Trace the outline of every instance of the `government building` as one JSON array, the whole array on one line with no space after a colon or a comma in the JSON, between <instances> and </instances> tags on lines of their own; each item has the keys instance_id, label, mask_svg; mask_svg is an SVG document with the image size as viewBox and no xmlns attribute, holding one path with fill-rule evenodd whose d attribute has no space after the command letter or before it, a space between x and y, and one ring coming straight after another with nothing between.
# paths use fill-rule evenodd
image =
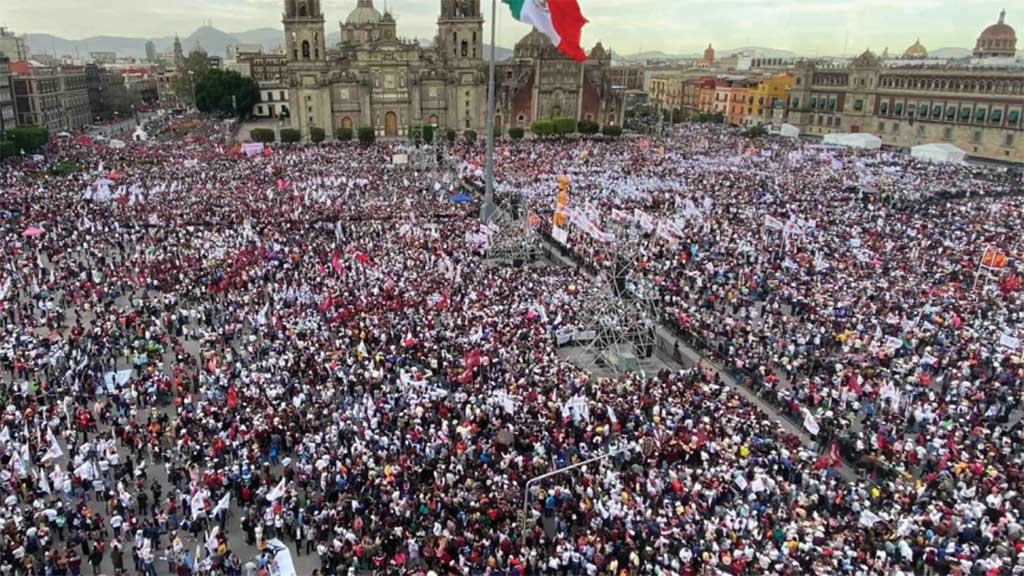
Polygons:
<instances>
[{"instance_id":1,"label":"government building","mask_svg":"<svg viewBox=\"0 0 1024 576\"><path fill-rule=\"evenodd\" d=\"M781 119L798 127L803 134L816 135L850 132L870 132L881 138L883 145L893 148L909 148L924 143L949 142L974 157L1005 161L1024 162L1024 67L1017 58L1015 30L1007 24L1004 12L995 23L985 29L977 39L972 58L949 60L930 59L926 48L917 41L896 59L866 51L850 62L837 64L820 61L803 61L792 71L793 79Z\"/></svg>"},{"instance_id":2,"label":"government building","mask_svg":"<svg viewBox=\"0 0 1024 576\"><path fill-rule=\"evenodd\" d=\"M430 124L442 129L483 131L486 127L488 74L480 0L441 0L436 36L430 48L400 37L392 14L378 11L371 0L360 0L340 27L341 41L338 47L327 47L321 0L286 0L283 18L288 107L292 125L308 138L311 128L321 128L329 135L339 128L374 127L379 137L406 137L413 125ZM564 56L537 32L531 32L516 45L514 58L496 64L496 125L503 129L513 126L528 127L534 120L564 115L609 125L622 123L622 94L613 89L609 74L611 55L598 43L587 61L579 64Z\"/></svg>"}]
</instances>

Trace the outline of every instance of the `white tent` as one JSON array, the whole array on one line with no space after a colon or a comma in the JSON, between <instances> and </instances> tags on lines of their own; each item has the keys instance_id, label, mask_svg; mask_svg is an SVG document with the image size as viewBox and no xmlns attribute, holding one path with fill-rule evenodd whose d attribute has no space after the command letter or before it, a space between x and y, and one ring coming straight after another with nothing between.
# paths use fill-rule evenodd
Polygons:
<instances>
[{"instance_id":1,"label":"white tent","mask_svg":"<svg viewBox=\"0 0 1024 576\"><path fill-rule=\"evenodd\" d=\"M911 154L914 158L936 162L958 163L963 161L966 156L966 152L951 144L945 143L933 143L916 146L911 149Z\"/></svg>"},{"instance_id":2,"label":"white tent","mask_svg":"<svg viewBox=\"0 0 1024 576\"><path fill-rule=\"evenodd\" d=\"M799 128L793 125L788 123L781 124L782 125L777 133L779 135L788 138L798 138L800 134Z\"/></svg>"},{"instance_id":3,"label":"white tent","mask_svg":"<svg viewBox=\"0 0 1024 576\"><path fill-rule=\"evenodd\" d=\"M869 133L840 133L825 135L823 140L824 144L869 149L879 149L881 146L881 139Z\"/></svg>"}]
</instances>

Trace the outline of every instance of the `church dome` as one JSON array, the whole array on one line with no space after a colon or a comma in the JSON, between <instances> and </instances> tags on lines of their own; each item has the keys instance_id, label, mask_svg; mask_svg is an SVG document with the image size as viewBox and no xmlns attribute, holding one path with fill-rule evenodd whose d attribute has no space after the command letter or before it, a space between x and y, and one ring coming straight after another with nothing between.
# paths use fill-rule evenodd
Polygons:
<instances>
[{"instance_id":1,"label":"church dome","mask_svg":"<svg viewBox=\"0 0 1024 576\"><path fill-rule=\"evenodd\" d=\"M514 52L516 58L538 58L550 56L552 52L558 52L557 48L552 45L550 40L535 28L518 41L515 47Z\"/></svg>"},{"instance_id":2,"label":"church dome","mask_svg":"<svg viewBox=\"0 0 1024 576\"><path fill-rule=\"evenodd\" d=\"M903 57L909 59L923 59L928 57L928 50L921 44L919 39L904 52Z\"/></svg>"},{"instance_id":3,"label":"church dome","mask_svg":"<svg viewBox=\"0 0 1024 576\"><path fill-rule=\"evenodd\" d=\"M995 24L989 26L979 35L979 40L997 40L1016 39L1015 30L1004 22L1005 16L1005 10L1000 15L999 21Z\"/></svg>"},{"instance_id":4,"label":"church dome","mask_svg":"<svg viewBox=\"0 0 1024 576\"><path fill-rule=\"evenodd\" d=\"M358 0L357 6L348 16L346 20L346 24L360 26L370 24L375 24L380 22L382 18L381 14L373 5L373 0Z\"/></svg>"},{"instance_id":5,"label":"church dome","mask_svg":"<svg viewBox=\"0 0 1024 576\"><path fill-rule=\"evenodd\" d=\"M1005 22L1005 11L1001 11L998 23L989 26L982 32L977 41L974 53L976 57L984 58L991 57L1014 57L1016 52L1016 35L1014 29Z\"/></svg>"}]
</instances>

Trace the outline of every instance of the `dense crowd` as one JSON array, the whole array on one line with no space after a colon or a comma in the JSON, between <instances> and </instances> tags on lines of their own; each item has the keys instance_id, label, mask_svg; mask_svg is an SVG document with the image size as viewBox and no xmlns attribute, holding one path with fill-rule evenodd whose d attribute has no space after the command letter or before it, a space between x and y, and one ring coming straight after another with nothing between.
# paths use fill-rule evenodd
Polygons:
<instances>
[{"instance_id":1,"label":"dense crowd","mask_svg":"<svg viewBox=\"0 0 1024 576\"><path fill-rule=\"evenodd\" d=\"M608 265L626 237L642 251L633 284L657 286L656 306L678 334L807 425L817 442L807 445L740 395L709 362L655 374L597 378L560 358L554 333L583 323L580 314L596 285L579 269L552 266L498 267L466 239L481 233L475 205L452 202L454 179L441 167L393 166L397 144L275 147L252 155L223 143L223 127L198 121L186 139L129 143L119 150L81 138L54 141L44 159L3 164L0 231L5 247L0 291L2 386L0 571L12 574L284 574L312 555L321 574L1024 574L1020 522L1020 351L1005 349L1020 332L1020 291L1009 264L976 277L985 249L1016 255L1019 180L990 169L915 164L901 156L820 149L774 140L752 143L724 129L691 128L664 140L505 143L499 149L499 197L520 192L545 233L552 231L558 176L570 177L566 249L592 271ZM481 148L459 144L443 153L470 180L477 178ZM838 473L833 441L862 476L851 481ZM529 480L608 453L612 456L539 482ZM65 176L48 169L70 163L78 168ZM783 222L783 229L765 228L765 215Z\"/></svg>"}]
</instances>

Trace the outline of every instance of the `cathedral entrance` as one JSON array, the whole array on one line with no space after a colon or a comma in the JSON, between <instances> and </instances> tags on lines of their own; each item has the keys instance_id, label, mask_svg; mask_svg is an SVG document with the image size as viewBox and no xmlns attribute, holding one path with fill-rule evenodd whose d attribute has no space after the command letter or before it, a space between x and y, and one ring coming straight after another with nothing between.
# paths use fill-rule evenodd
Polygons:
<instances>
[{"instance_id":1,"label":"cathedral entrance","mask_svg":"<svg viewBox=\"0 0 1024 576\"><path fill-rule=\"evenodd\" d=\"M393 112L386 112L384 120L385 125L384 127L385 137L398 137L398 132L397 115Z\"/></svg>"}]
</instances>

